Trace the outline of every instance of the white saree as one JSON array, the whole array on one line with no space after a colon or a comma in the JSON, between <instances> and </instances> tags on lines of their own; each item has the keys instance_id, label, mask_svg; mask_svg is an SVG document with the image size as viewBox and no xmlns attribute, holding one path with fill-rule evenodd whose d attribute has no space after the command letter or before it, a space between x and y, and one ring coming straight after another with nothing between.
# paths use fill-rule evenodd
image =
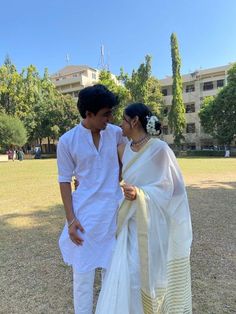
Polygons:
<instances>
[{"instance_id":1,"label":"white saree","mask_svg":"<svg viewBox=\"0 0 236 314\"><path fill-rule=\"evenodd\" d=\"M190 248L192 240L192 232L190 215L187 197L183 180L175 157L172 151L165 142L157 139L152 139L137 153L133 152L127 143L123 157L123 179L126 183L134 185L138 188L137 196L135 201L123 200L119 211L118 222L117 241L110 267L107 272L99 298L95 314L157 314L162 313L175 314L192 314L190 268Z\"/></svg>"}]
</instances>

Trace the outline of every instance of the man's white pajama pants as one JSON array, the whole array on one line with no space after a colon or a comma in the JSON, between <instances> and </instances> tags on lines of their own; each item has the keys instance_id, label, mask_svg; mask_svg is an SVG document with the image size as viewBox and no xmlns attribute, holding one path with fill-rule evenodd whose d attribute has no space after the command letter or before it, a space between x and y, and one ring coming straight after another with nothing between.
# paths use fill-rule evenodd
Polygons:
<instances>
[{"instance_id":1,"label":"man's white pajama pants","mask_svg":"<svg viewBox=\"0 0 236 314\"><path fill-rule=\"evenodd\" d=\"M80 273L73 269L73 290L74 308L75 314L92 314L93 304L93 290L95 275L95 270L83 273ZM102 272L102 276L104 276L104 269Z\"/></svg>"}]
</instances>

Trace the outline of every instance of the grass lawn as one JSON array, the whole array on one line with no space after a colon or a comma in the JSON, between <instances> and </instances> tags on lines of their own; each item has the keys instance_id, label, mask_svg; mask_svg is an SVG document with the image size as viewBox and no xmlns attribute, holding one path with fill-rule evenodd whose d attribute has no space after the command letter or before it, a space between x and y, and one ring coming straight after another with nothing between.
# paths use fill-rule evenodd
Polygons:
<instances>
[{"instance_id":1,"label":"grass lawn","mask_svg":"<svg viewBox=\"0 0 236 314\"><path fill-rule=\"evenodd\" d=\"M57 244L58 236L64 224L64 214L60 198L57 181L56 160L26 160L12 162L0 163L0 313L24 314L49 313L67 314L73 313L72 300L72 277L70 268L65 266L61 259ZM236 269L235 248L236 228L235 224L236 194L236 159L212 158L180 158L179 163L186 182L192 214L194 236L192 260L193 312L197 314L212 313L236 313L236 290L235 277ZM99 280L97 280L95 290L99 290Z\"/></svg>"}]
</instances>

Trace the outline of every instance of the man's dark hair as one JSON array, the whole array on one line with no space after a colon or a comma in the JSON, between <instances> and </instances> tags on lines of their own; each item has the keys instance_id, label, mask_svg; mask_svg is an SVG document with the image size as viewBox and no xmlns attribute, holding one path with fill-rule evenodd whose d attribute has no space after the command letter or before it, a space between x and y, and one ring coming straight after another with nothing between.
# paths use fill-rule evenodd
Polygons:
<instances>
[{"instance_id":1,"label":"man's dark hair","mask_svg":"<svg viewBox=\"0 0 236 314\"><path fill-rule=\"evenodd\" d=\"M86 118L86 111L92 112L95 116L98 112L98 111L104 108L112 108L117 105L118 105L118 99L108 88L101 84L95 84L97 85L87 87L81 90L79 93L78 101L77 106L79 111L82 118Z\"/></svg>"}]
</instances>

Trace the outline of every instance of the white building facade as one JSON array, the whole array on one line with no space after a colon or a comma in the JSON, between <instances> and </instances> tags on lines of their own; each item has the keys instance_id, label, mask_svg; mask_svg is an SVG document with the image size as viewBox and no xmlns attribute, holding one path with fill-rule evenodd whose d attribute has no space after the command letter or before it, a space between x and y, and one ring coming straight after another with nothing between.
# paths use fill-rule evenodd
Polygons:
<instances>
[{"instance_id":1,"label":"white building facade","mask_svg":"<svg viewBox=\"0 0 236 314\"><path fill-rule=\"evenodd\" d=\"M77 98L78 96L78 92L85 87L93 85L97 83L99 79L99 70L98 70L94 68L83 65L82 66L72 65L68 65L51 76L51 80L55 85L58 91L62 93L63 94L69 94L73 97Z\"/></svg>"},{"instance_id":2,"label":"white building facade","mask_svg":"<svg viewBox=\"0 0 236 314\"><path fill-rule=\"evenodd\" d=\"M84 65L69 65L50 76L51 80L54 84L59 92L63 94L68 94L75 98L77 98L80 90L88 86L91 86L99 82L99 78L100 70ZM111 74L112 79L118 84L119 84L118 80L117 80L115 75Z\"/></svg>"},{"instance_id":3,"label":"white building facade","mask_svg":"<svg viewBox=\"0 0 236 314\"><path fill-rule=\"evenodd\" d=\"M207 96L213 96L217 94L220 88L224 87L227 83L227 72L231 66L229 65L208 69L196 71L190 74L182 76L183 90L183 100L185 105L186 119L186 129L183 135L184 135L186 142L182 148L194 150L207 149L212 148L216 143L212 138L212 137L205 133L200 123L199 113L203 99ZM168 122L167 115L170 109L172 98L172 77L167 77L167 78L160 80L165 107L165 116L163 123L163 138L169 145L173 144L173 137L168 126Z\"/></svg>"}]
</instances>

